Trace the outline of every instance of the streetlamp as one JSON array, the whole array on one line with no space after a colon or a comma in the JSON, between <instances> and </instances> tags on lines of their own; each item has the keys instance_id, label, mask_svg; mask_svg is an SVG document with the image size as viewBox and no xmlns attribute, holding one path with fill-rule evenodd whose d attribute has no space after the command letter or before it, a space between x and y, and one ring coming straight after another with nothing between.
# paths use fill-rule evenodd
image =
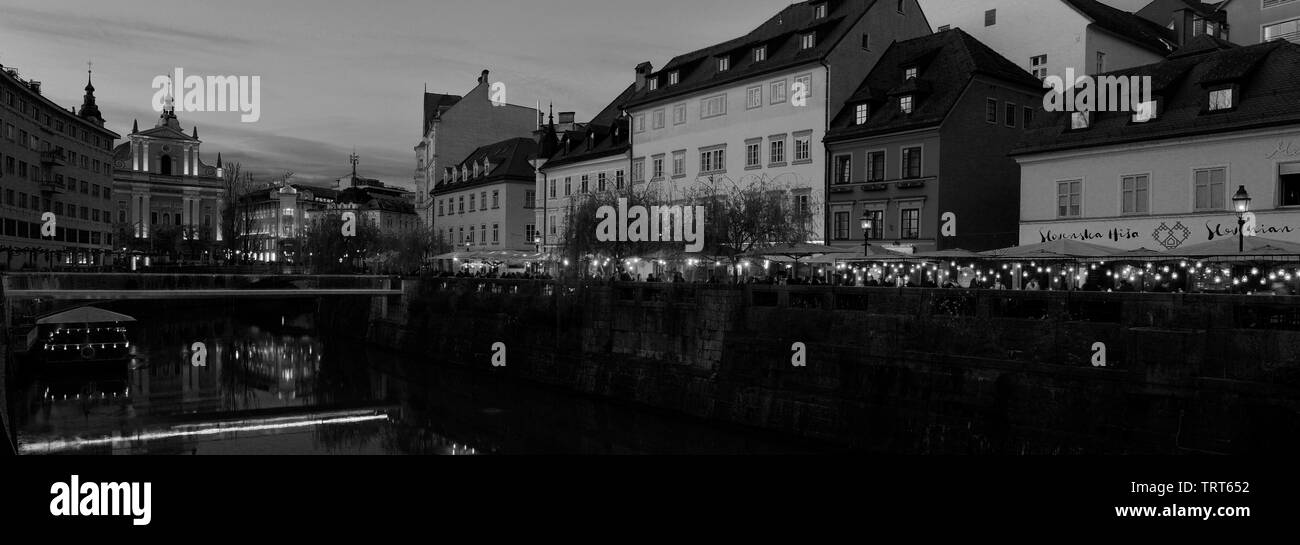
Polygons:
<instances>
[{"instance_id":1,"label":"streetlamp","mask_svg":"<svg viewBox=\"0 0 1300 545\"><path fill-rule=\"evenodd\" d=\"M864 211L864 214L860 220L863 232L864 244L864 257L868 257L870 244L869 241L870 234L873 228L874 220L869 211Z\"/></svg>"},{"instance_id":2,"label":"streetlamp","mask_svg":"<svg viewBox=\"0 0 1300 545\"><path fill-rule=\"evenodd\" d=\"M1239 232L1239 253L1244 253L1244 229L1246 222L1245 216L1250 210L1251 198L1243 184L1232 198L1233 203L1238 215Z\"/></svg>"}]
</instances>

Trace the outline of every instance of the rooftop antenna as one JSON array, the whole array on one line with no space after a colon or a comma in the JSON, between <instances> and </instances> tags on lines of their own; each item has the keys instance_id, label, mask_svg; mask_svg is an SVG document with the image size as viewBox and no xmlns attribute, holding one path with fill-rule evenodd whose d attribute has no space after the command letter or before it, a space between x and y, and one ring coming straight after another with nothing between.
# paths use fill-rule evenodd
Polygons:
<instances>
[{"instance_id":1,"label":"rooftop antenna","mask_svg":"<svg viewBox=\"0 0 1300 545\"><path fill-rule=\"evenodd\" d=\"M357 166L359 162L359 156L355 152L355 145L354 148L353 153L349 156L349 160L352 166L352 185L356 187L357 181Z\"/></svg>"}]
</instances>

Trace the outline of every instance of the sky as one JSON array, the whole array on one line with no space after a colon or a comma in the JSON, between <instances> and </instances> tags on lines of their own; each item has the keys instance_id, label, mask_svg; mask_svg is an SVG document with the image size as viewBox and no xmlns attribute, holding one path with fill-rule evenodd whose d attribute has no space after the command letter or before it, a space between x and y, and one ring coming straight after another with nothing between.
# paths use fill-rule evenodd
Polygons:
<instances>
[{"instance_id":1,"label":"sky","mask_svg":"<svg viewBox=\"0 0 1300 545\"><path fill-rule=\"evenodd\" d=\"M676 55L741 36L792 2L788 0L259 0L43 0L0 0L0 62L26 79L41 81L44 95L65 107L80 106L88 62L93 62L96 97L109 128L126 137L136 119L143 130L153 126L159 115L153 108L153 79L182 67L189 76L261 76L261 118L245 124L235 112L180 112L178 116L187 133L197 124L205 163L215 164L217 152L263 177L295 172L294 181L323 184L350 172L349 155L356 151L361 175L410 188L415 167L414 147L421 138L423 90L461 95L473 88L482 69L491 70L491 81L505 83L508 102L528 106L554 104L556 111L576 111L579 121L592 117L632 81L636 64L647 60L659 67ZM949 2L970 0L920 0L927 13ZM1108 0L1130 10L1142 0Z\"/></svg>"}]
</instances>

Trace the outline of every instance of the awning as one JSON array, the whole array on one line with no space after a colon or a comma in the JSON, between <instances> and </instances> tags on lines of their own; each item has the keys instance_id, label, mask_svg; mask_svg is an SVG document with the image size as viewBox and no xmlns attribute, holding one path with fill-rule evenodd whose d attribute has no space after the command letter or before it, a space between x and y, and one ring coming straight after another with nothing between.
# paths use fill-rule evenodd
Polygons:
<instances>
[{"instance_id":1,"label":"awning","mask_svg":"<svg viewBox=\"0 0 1300 545\"><path fill-rule=\"evenodd\" d=\"M85 306L59 312L36 319L36 325L57 324L93 324L110 323L133 322L137 320L130 316L90 306Z\"/></svg>"}]
</instances>

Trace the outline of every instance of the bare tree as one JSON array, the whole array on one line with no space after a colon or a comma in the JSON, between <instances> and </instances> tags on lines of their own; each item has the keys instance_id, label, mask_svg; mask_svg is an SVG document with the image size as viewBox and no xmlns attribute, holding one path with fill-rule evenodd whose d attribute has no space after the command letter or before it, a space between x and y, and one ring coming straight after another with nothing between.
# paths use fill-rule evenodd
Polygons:
<instances>
[{"instance_id":1,"label":"bare tree","mask_svg":"<svg viewBox=\"0 0 1300 545\"><path fill-rule=\"evenodd\" d=\"M698 184L687 191L688 202L696 206L703 206L706 214L706 251L714 256L725 257L730 261L733 276L737 275L736 266L743 257L768 246L805 243L816 230L814 208L819 205L800 195L791 187L776 184L765 176L743 179L738 183L724 178Z\"/></svg>"}]
</instances>

